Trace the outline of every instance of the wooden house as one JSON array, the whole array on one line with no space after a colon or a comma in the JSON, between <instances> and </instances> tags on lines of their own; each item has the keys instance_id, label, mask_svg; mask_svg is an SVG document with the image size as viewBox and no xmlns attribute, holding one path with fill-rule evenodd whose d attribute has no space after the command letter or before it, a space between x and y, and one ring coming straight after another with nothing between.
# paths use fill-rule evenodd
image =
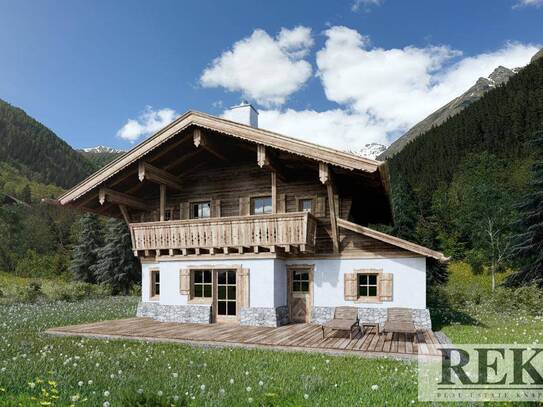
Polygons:
<instances>
[{"instance_id":1,"label":"wooden house","mask_svg":"<svg viewBox=\"0 0 543 407\"><path fill-rule=\"evenodd\" d=\"M137 314L165 321L211 323L224 321L246 325L275 326L293 322L324 322L330 319L336 306L353 305L359 308L360 320L383 324L388 307L412 308L415 322L421 328L430 328L429 314L426 308L426 262L445 260L441 253L371 229L367 225L392 222L387 166L383 163L257 128L254 108L246 104L237 113L246 124L190 111L59 197L58 204L125 220L129 224L134 254L142 261L142 295Z\"/></svg>"}]
</instances>

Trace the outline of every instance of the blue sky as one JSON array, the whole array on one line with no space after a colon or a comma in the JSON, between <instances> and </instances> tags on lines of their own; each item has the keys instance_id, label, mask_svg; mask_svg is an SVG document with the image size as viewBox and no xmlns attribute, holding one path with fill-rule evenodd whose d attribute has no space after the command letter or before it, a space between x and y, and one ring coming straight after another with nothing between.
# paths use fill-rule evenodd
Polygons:
<instances>
[{"instance_id":1,"label":"blue sky","mask_svg":"<svg viewBox=\"0 0 543 407\"><path fill-rule=\"evenodd\" d=\"M543 0L431 1L377 0L298 1L161 1L147 2L125 1L0 1L0 98L22 108L76 148L103 144L126 149L189 108L220 115L226 108L246 97L259 108L261 126L334 147L355 150L367 142L388 143L427 114L466 89L480 76L487 75L499 64L512 67L526 64L543 41Z\"/></svg>"}]
</instances>

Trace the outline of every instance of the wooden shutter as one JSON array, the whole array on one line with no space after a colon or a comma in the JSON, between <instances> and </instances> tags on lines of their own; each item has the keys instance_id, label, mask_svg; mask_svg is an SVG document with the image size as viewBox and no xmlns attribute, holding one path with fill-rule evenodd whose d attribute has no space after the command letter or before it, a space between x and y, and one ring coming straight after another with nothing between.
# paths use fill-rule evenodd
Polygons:
<instances>
[{"instance_id":1,"label":"wooden shutter","mask_svg":"<svg viewBox=\"0 0 543 407\"><path fill-rule=\"evenodd\" d=\"M249 281L249 269L245 268L237 270L236 277L236 281L237 299L236 297L237 305L237 313L239 317L241 308L247 308L250 306L249 301L249 294L250 290Z\"/></svg>"},{"instance_id":2,"label":"wooden shutter","mask_svg":"<svg viewBox=\"0 0 543 407\"><path fill-rule=\"evenodd\" d=\"M246 215L250 215L250 198L248 197L240 197L239 200L239 214L242 216Z\"/></svg>"},{"instance_id":3,"label":"wooden shutter","mask_svg":"<svg viewBox=\"0 0 543 407\"><path fill-rule=\"evenodd\" d=\"M354 301L358 299L357 290L357 273L344 273L344 297L345 301Z\"/></svg>"},{"instance_id":4,"label":"wooden shutter","mask_svg":"<svg viewBox=\"0 0 543 407\"><path fill-rule=\"evenodd\" d=\"M379 289L380 295L380 301L393 301L393 273L382 273L380 277L380 285Z\"/></svg>"},{"instance_id":5,"label":"wooden shutter","mask_svg":"<svg viewBox=\"0 0 543 407\"><path fill-rule=\"evenodd\" d=\"M286 207L286 194L279 194L277 200L278 198L277 207L277 212L280 213L285 213L287 212Z\"/></svg>"},{"instance_id":6,"label":"wooden shutter","mask_svg":"<svg viewBox=\"0 0 543 407\"><path fill-rule=\"evenodd\" d=\"M213 199L215 200L211 200L211 217L215 218L217 217L221 217L221 201L217 199Z\"/></svg>"},{"instance_id":7,"label":"wooden shutter","mask_svg":"<svg viewBox=\"0 0 543 407\"><path fill-rule=\"evenodd\" d=\"M189 295L190 293L190 270L188 269L182 269L180 272L180 294L183 295Z\"/></svg>"},{"instance_id":8,"label":"wooden shutter","mask_svg":"<svg viewBox=\"0 0 543 407\"><path fill-rule=\"evenodd\" d=\"M188 202L182 202L180 205L180 219L189 219L190 217L190 203Z\"/></svg>"},{"instance_id":9,"label":"wooden shutter","mask_svg":"<svg viewBox=\"0 0 543 407\"><path fill-rule=\"evenodd\" d=\"M315 216L318 217L324 217L327 215L325 214L326 208L326 197L322 196L318 196L316 197L315 208Z\"/></svg>"}]
</instances>

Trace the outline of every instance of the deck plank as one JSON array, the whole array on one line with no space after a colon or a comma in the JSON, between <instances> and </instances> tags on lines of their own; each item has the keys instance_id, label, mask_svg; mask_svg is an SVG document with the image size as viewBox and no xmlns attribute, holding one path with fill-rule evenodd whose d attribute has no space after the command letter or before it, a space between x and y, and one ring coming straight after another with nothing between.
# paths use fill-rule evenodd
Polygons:
<instances>
[{"instance_id":1,"label":"deck plank","mask_svg":"<svg viewBox=\"0 0 543 407\"><path fill-rule=\"evenodd\" d=\"M134 339L143 339L170 340L187 342L266 346L273 348L305 348L326 351L339 351L359 354L375 352L401 354L414 356L418 354L438 355L436 347L439 343L433 332L429 330L419 331L416 335L392 333L378 333L374 327L367 328L364 332L358 331L351 340L347 332L339 331L327 331L324 339L322 335L321 325L305 324L292 324L274 328L270 327L242 326L233 323L203 324L188 324L156 321L150 318L130 318L122 320L103 321L79 325L74 325L50 329L46 332L54 334L80 336L95 336Z\"/></svg>"}]
</instances>

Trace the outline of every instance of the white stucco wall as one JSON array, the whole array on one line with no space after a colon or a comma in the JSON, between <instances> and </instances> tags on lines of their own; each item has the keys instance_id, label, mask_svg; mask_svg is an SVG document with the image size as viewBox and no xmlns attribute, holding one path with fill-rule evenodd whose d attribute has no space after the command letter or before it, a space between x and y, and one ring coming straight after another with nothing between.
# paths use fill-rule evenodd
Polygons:
<instances>
[{"instance_id":1,"label":"white stucco wall","mask_svg":"<svg viewBox=\"0 0 543 407\"><path fill-rule=\"evenodd\" d=\"M422 309L426 308L426 260L423 256L413 258L367 259L337 259L315 260L311 261L307 259L285 261L285 264L315 264L314 281L314 293L313 302L314 306L329 306L352 305L367 307L405 307ZM375 304L367 303L359 304L354 301L344 301L344 274L352 272L357 269L382 269L384 273L393 273L393 301L389 301Z\"/></svg>"},{"instance_id":2,"label":"white stucco wall","mask_svg":"<svg viewBox=\"0 0 543 407\"><path fill-rule=\"evenodd\" d=\"M167 305L184 305L188 303L188 295L180 295L180 270L197 266L229 267L236 266L249 269L250 301L250 307L275 307L286 304L286 294L282 292L286 287L286 273L284 279L284 288L280 277L275 281L277 259L253 259L247 260L239 259L210 261L206 260L166 261L155 263L142 263L142 301L149 302L150 286L150 271L155 269L160 270L160 282L161 290L159 303ZM277 304L276 299L283 302Z\"/></svg>"},{"instance_id":3,"label":"white stucco wall","mask_svg":"<svg viewBox=\"0 0 543 407\"><path fill-rule=\"evenodd\" d=\"M250 306L270 308L287 305L287 282L286 265L291 264L315 264L313 306L327 306L354 305L366 307L405 307L422 309L426 307L426 260L422 256L412 258L370 259L306 259L300 260L262 259L202 260L168 261L157 263L143 263L142 268L142 301L149 301L150 281L149 283L150 270L156 269L160 270L161 289L160 304L179 305L187 304L188 296L180 295L180 270L194 266L239 266L250 269ZM393 273L393 301L374 304L360 304L344 300L344 273L349 273L357 269L381 269L386 273Z\"/></svg>"}]
</instances>

